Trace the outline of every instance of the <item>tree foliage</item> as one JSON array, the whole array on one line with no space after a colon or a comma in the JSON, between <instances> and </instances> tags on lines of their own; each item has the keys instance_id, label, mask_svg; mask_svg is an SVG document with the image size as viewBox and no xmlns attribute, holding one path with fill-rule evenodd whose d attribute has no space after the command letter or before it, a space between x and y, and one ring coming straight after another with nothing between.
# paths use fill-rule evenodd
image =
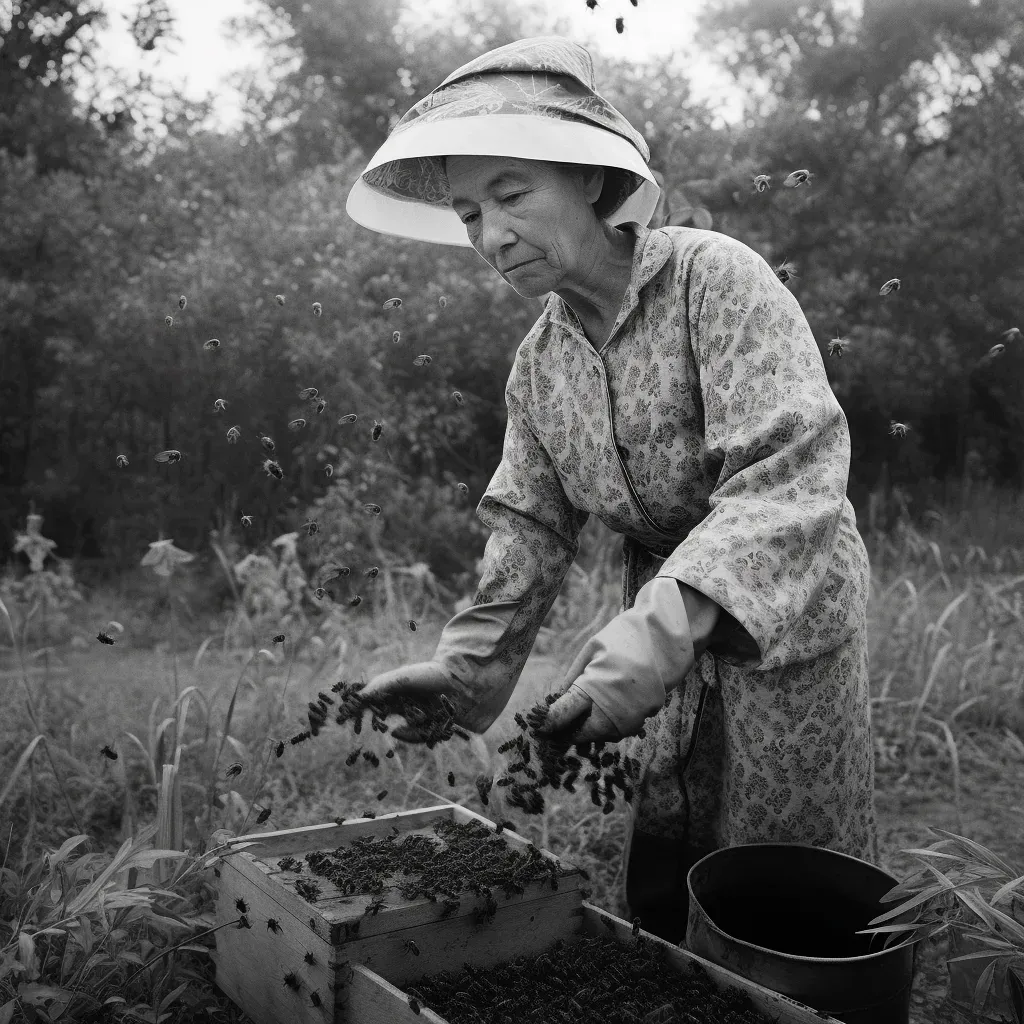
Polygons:
<instances>
[{"instance_id":1,"label":"tree foliage","mask_svg":"<svg viewBox=\"0 0 1024 1024\"><path fill-rule=\"evenodd\" d=\"M483 546L469 513L500 457L504 420L503 387L516 347L541 309L509 289L471 252L376 236L349 222L343 206L351 183L403 111L458 66L484 50L521 36L564 29L542 8L474 0L444 25L426 22L406 0L279 0L261 5L245 27L264 42L270 84L249 83L245 124L222 133L207 126L208 106L129 87L106 107L74 99L73 84L95 64L92 27L104 13L97 1L21 0L0 31L0 531L10 539L32 500L64 553L132 564L160 532L190 550L202 549L209 530L228 526L253 547L320 514L326 536L411 559L418 553L442 576L467 571ZM751 99L742 124L719 127L709 106L694 100L684 65L672 58L637 66L610 54L594 54L600 89L647 137L676 223L703 207L716 229L744 240L774 264L788 258L799 267L791 286L809 317L854 434L853 488L870 486L884 467L903 480L960 473L971 456L994 479L1019 481L1023 459L1020 403L1024 343L982 359L1007 327L1024 325L1019 293L1024 244L1024 16L1011 0L906 0L864 3L708 0L701 40L729 66ZM164 24L152 1L140 6L139 46L159 46ZM260 434L273 437L283 480L264 473ZM809 187L781 188L784 177L798 166L813 171ZM323 413L297 395L314 386L328 402ZM174 447L184 454L176 465L155 464L153 454ZM891 276L902 280L901 291L882 298L878 287ZM826 354L836 335L850 340L842 359ZM757 194L751 178L771 173L773 189ZM373 500L385 511L371 524L360 509ZM911 425L905 439L888 435L891 419ZM393 294L405 300L397 312L381 309Z\"/></svg>"}]
</instances>

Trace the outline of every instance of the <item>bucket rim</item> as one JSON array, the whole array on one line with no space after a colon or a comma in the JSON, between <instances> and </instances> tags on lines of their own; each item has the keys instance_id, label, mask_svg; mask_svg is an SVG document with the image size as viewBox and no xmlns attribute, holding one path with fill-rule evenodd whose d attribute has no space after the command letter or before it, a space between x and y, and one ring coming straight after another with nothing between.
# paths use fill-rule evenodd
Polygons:
<instances>
[{"instance_id":1,"label":"bucket rim","mask_svg":"<svg viewBox=\"0 0 1024 1024\"><path fill-rule=\"evenodd\" d=\"M892 880L894 887L900 882L886 870L852 855L806 843L765 842L738 844L712 851L693 864L687 874L687 887L690 903L702 916L707 924L715 933L738 945L785 960L805 964L845 964L860 963L891 956L897 951L913 948L917 940L904 940L886 949L853 957L814 957L785 953L737 937L724 930L713 920L694 893L691 877L698 868L711 858L737 850L796 848L810 850L851 861L874 870Z\"/></svg>"}]
</instances>

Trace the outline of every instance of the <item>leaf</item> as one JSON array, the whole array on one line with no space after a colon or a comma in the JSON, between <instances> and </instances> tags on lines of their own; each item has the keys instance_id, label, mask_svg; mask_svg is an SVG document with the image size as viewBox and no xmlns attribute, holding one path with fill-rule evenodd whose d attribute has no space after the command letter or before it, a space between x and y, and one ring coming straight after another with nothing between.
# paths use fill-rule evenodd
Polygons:
<instances>
[{"instance_id":1,"label":"leaf","mask_svg":"<svg viewBox=\"0 0 1024 1024\"><path fill-rule=\"evenodd\" d=\"M973 998L972 1004L972 1008L975 1013L980 1013L986 1001L992 986L996 964L996 960L992 960L984 969L978 979Z\"/></svg>"},{"instance_id":2,"label":"leaf","mask_svg":"<svg viewBox=\"0 0 1024 1024\"><path fill-rule=\"evenodd\" d=\"M950 963L954 963L972 960L983 959L998 959L1003 956L1006 952L1013 952L1014 947L1008 943L998 949L994 949L964 954L950 958L945 962Z\"/></svg>"},{"instance_id":3,"label":"leaf","mask_svg":"<svg viewBox=\"0 0 1024 1024\"><path fill-rule=\"evenodd\" d=\"M968 859L976 860L988 865L1008 877L1015 877L1018 873L1012 867L996 855L977 842L933 826L930 831L946 837L966 850Z\"/></svg>"},{"instance_id":4,"label":"leaf","mask_svg":"<svg viewBox=\"0 0 1024 1024\"><path fill-rule=\"evenodd\" d=\"M161 999L157 1010L158 1014L162 1014L188 987L190 983L186 981L174 989Z\"/></svg>"},{"instance_id":5,"label":"leaf","mask_svg":"<svg viewBox=\"0 0 1024 1024\"><path fill-rule=\"evenodd\" d=\"M1024 885L1024 875L1005 883L995 892L990 900L990 904L994 906L1020 886ZM1024 893L1024 888L1021 892Z\"/></svg>"},{"instance_id":6,"label":"leaf","mask_svg":"<svg viewBox=\"0 0 1024 1024\"><path fill-rule=\"evenodd\" d=\"M122 870L125 861L131 856L134 846L143 845L151 840L156 831L156 823L143 827L137 837L127 839L122 845L104 870L88 885L83 889L67 908L66 915L70 917L76 917L90 906L96 897L118 871Z\"/></svg>"},{"instance_id":7,"label":"leaf","mask_svg":"<svg viewBox=\"0 0 1024 1024\"><path fill-rule=\"evenodd\" d=\"M55 854L48 855L48 861L51 869L55 868L66 860L70 853L80 845L90 839L87 835L77 835L66 840Z\"/></svg>"},{"instance_id":8,"label":"leaf","mask_svg":"<svg viewBox=\"0 0 1024 1024\"><path fill-rule=\"evenodd\" d=\"M948 891L949 886L940 883L936 883L900 905L876 917L869 922L869 927L891 920L927 902L943 892Z\"/></svg>"},{"instance_id":9,"label":"leaf","mask_svg":"<svg viewBox=\"0 0 1024 1024\"><path fill-rule=\"evenodd\" d=\"M26 976L29 981L34 981L39 975L34 938L29 933L22 931L18 934L19 956L26 970Z\"/></svg>"},{"instance_id":10,"label":"leaf","mask_svg":"<svg viewBox=\"0 0 1024 1024\"><path fill-rule=\"evenodd\" d=\"M1011 1005L1015 1018L1015 1024L1024 1024L1024 982L1011 965L1006 972L1006 983L1010 998Z\"/></svg>"},{"instance_id":11,"label":"leaf","mask_svg":"<svg viewBox=\"0 0 1024 1024\"><path fill-rule=\"evenodd\" d=\"M9 1024L12 1020L17 1001L17 997L15 997L0 1006L0 1024Z\"/></svg>"},{"instance_id":12,"label":"leaf","mask_svg":"<svg viewBox=\"0 0 1024 1024\"><path fill-rule=\"evenodd\" d=\"M4 787L0 792L0 807L2 807L7 797L17 781L19 776L31 758L38 744L45 739L43 734L39 734L28 744L16 763Z\"/></svg>"}]
</instances>

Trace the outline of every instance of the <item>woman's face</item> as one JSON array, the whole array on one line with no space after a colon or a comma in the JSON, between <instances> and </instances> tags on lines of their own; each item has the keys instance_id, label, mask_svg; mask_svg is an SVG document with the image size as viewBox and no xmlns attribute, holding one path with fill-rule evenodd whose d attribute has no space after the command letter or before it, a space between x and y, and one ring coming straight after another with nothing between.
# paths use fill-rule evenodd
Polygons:
<instances>
[{"instance_id":1,"label":"woman's face","mask_svg":"<svg viewBox=\"0 0 1024 1024\"><path fill-rule=\"evenodd\" d=\"M474 156L449 156L446 165L454 209L463 222L474 248L521 296L536 297L574 285L585 279L599 256L599 248L605 237L592 204L599 197L603 183L603 168L588 169L584 174L569 165L504 157Z\"/></svg>"}]
</instances>

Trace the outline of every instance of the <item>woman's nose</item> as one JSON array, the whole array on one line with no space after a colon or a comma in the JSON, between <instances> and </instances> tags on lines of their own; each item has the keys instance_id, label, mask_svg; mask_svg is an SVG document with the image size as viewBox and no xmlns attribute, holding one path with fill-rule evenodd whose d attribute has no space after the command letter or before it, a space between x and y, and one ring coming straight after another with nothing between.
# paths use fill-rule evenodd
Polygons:
<instances>
[{"instance_id":1,"label":"woman's nose","mask_svg":"<svg viewBox=\"0 0 1024 1024\"><path fill-rule=\"evenodd\" d=\"M499 252L517 241L517 237L511 229L508 219L501 211L489 211L481 214L481 244L482 252L492 263L496 263Z\"/></svg>"}]
</instances>

